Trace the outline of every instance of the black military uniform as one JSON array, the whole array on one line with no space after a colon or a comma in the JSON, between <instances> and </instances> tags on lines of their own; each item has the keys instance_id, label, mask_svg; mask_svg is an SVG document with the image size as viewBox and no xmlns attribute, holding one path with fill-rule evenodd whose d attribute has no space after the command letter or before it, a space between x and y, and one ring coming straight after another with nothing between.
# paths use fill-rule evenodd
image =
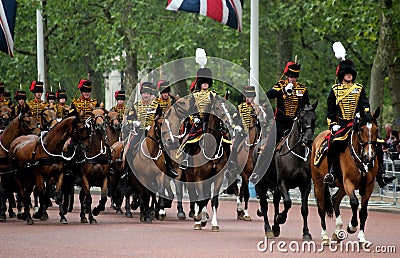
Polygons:
<instances>
[{"instance_id":1,"label":"black military uniform","mask_svg":"<svg viewBox=\"0 0 400 258\"><path fill-rule=\"evenodd\" d=\"M82 119L85 120L91 116L91 112L97 107L99 106L99 105L96 99L88 98L84 98L82 95L80 98L74 99L72 100L70 114L72 114L78 116L82 114L83 115ZM92 88L92 84L90 80L81 79L78 85L78 89L80 89L81 93L84 92L91 92Z\"/></svg>"},{"instance_id":2,"label":"black military uniform","mask_svg":"<svg viewBox=\"0 0 400 258\"><path fill-rule=\"evenodd\" d=\"M32 116L35 120L38 128L40 128L41 122L41 114L43 110L47 107L47 103L41 100L41 97L36 97L35 95L35 98L27 102L28 105ZM43 82L38 81L34 81L31 83L30 90L31 92L36 95L36 93L43 93Z\"/></svg>"},{"instance_id":3,"label":"black military uniform","mask_svg":"<svg viewBox=\"0 0 400 258\"><path fill-rule=\"evenodd\" d=\"M277 132L277 137L276 139L278 143L284 135L286 130L290 130L293 124L293 120L297 115L300 109L309 103L309 97L307 89L305 85L296 81L291 82L288 78L285 80L279 80L266 94L269 99L276 99L276 107L275 116ZM285 68L284 73L285 77L295 78L299 78L300 68L300 64L292 62L288 62Z\"/></svg>"},{"instance_id":4,"label":"black military uniform","mask_svg":"<svg viewBox=\"0 0 400 258\"><path fill-rule=\"evenodd\" d=\"M357 76L357 72L352 61L350 60L342 60L335 71L340 83L333 85L327 100L327 122L332 134L330 141L328 153L328 165L329 169L328 174L324 177L324 182L330 185L334 185L334 177L339 173L338 162L339 155L347 146L347 141L356 113L362 110L369 113L370 106L364 89L362 85L354 82ZM376 149L379 163L380 163L377 179L378 184L382 187L396 178L383 178L384 170L382 169L383 159L383 155L382 148L379 143ZM347 81L343 79L346 74L352 74L352 81Z\"/></svg>"}]
</instances>

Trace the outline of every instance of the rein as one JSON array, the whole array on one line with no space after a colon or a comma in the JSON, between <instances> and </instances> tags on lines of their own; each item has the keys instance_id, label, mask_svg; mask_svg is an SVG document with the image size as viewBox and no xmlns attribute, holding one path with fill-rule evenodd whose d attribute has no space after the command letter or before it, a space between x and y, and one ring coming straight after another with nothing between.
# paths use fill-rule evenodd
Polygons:
<instances>
[{"instance_id":1,"label":"rein","mask_svg":"<svg viewBox=\"0 0 400 258\"><path fill-rule=\"evenodd\" d=\"M355 151L353 141L354 130L352 130L351 135L351 141L349 141L349 146L351 155L353 158L358 168L361 173L367 173L369 169L368 168L369 163L364 163L361 159L359 154ZM359 141L359 146L361 147L361 151L359 152L362 152L363 148L368 145L370 144L374 146L376 143L376 141L372 141L370 140L366 142L362 142L359 134L357 132L357 138ZM372 160L375 160L376 153L375 155L375 152Z\"/></svg>"},{"instance_id":2,"label":"rein","mask_svg":"<svg viewBox=\"0 0 400 258\"><path fill-rule=\"evenodd\" d=\"M75 156L76 150L75 148L74 151L71 157L67 157L63 155L63 151L61 151L61 154L53 154L49 152L46 148L44 144L43 136L47 134L49 132L45 131L42 131L40 137L40 141L43 149L46 153L47 154L52 157L60 157L67 161L73 160L71 159Z\"/></svg>"},{"instance_id":3,"label":"rein","mask_svg":"<svg viewBox=\"0 0 400 258\"><path fill-rule=\"evenodd\" d=\"M307 161L310 151L309 147L307 146L305 146L305 152L304 157L294 152L294 148L302 141L304 134L302 130L302 127L299 128L301 128L299 131L300 136L298 140L294 145L290 147L289 144L289 137L292 133L294 128L294 124L293 123L292 128L288 136L285 141L288 151L282 154L280 154L280 156L284 156L290 153L291 153L295 156L301 159L305 162ZM311 129L311 126L307 126L306 129ZM297 126L299 125L297 121ZM297 120L297 119L297 117L294 119Z\"/></svg>"}]
</instances>

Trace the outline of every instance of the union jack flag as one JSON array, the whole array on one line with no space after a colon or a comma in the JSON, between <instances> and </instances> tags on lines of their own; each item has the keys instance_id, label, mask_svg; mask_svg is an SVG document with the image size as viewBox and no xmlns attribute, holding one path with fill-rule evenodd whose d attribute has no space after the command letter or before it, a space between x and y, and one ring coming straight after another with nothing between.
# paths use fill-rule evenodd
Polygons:
<instances>
[{"instance_id":1,"label":"union jack flag","mask_svg":"<svg viewBox=\"0 0 400 258\"><path fill-rule=\"evenodd\" d=\"M12 57L14 56L13 50L14 42L13 40L14 36L14 29L16 13L16 0L0 0L0 25L2 30L0 30L0 51L7 53Z\"/></svg>"},{"instance_id":2,"label":"union jack flag","mask_svg":"<svg viewBox=\"0 0 400 258\"><path fill-rule=\"evenodd\" d=\"M201 14L201 15L209 17L221 23L238 30L238 31L242 31L242 8L243 0L168 0L167 8L165 9L175 11L184 11Z\"/></svg>"}]
</instances>

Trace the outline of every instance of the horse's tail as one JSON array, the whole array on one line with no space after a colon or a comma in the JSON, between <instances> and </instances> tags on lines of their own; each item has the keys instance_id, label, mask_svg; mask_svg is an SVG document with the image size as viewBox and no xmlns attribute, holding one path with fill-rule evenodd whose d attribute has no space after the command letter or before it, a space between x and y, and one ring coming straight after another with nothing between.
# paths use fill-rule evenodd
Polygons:
<instances>
[{"instance_id":1,"label":"horse's tail","mask_svg":"<svg viewBox=\"0 0 400 258\"><path fill-rule=\"evenodd\" d=\"M328 216L328 217L332 218L333 216L333 206L330 192L329 187L326 183L325 185L324 188L324 208L325 212Z\"/></svg>"}]
</instances>

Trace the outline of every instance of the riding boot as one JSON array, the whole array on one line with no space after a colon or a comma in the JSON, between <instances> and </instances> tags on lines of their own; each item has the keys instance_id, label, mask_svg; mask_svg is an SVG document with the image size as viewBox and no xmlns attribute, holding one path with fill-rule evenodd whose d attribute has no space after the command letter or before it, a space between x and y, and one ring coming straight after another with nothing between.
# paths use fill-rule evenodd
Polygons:
<instances>
[{"instance_id":1,"label":"riding boot","mask_svg":"<svg viewBox=\"0 0 400 258\"><path fill-rule=\"evenodd\" d=\"M336 159L336 155L333 153L329 154L328 152L328 164L329 170L327 174L325 176L323 180L324 184L329 184L327 185L334 186L335 184L335 176L333 175L336 175L335 167Z\"/></svg>"},{"instance_id":2,"label":"riding boot","mask_svg":"<svg viewBox=\"0 0 400 258\"><path fill-rule=\"evenodd\" d=\"M182 161L179 167L180 169L185 170L186 170L188 166L188 162L189 154L187 152L183 152L185 153L185 157Z\"/></svg>"},{"instance_id":3,"label":"riding boot","mask_svg":"<svg viewBox=\"0 0 400 258\"><path fill-rule=\"evenodd\" d=\"M164 161L166 168L167 175L171 177L171 178L175 178L179 176L178 175L177 173L173 168L171 164L171 160L169 156L166 153L164 156Z\"/></svg>"}]
</instances>

